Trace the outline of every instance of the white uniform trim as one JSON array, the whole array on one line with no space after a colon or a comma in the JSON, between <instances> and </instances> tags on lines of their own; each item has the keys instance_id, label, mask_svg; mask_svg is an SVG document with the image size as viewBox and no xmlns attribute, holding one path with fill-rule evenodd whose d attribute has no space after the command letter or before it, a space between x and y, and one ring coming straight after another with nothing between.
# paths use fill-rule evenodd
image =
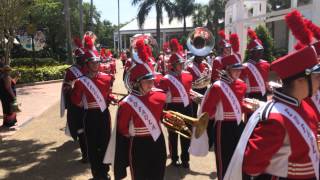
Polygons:
<instances>
[{"instance_id":1,"label":"white uniform trim","mask_svg":"<svg viewBox=\"0 0 320 180\"><path fill-rule=\"evenodd\" d=\"M263 96L264 96L266 92L266 88L264 80L261 74L257 68L256 67L256 66L250 63L247 63L247 66L249 70L250 70L254 77L260 89L260 91L262 95Z\"/></svg>"},{"instance_id":2,"label":"white uniform trim","mask_svg":"<svg viewBox=\"0 0 320 180\"><path fill-rule=\"evenodd\" d=\"M177 78L169 74L168 74L163 77L167 79L168 79L176 88L177 89L182 100L185 108L187 106L190 104L189 97L184 86L182 84Z\"/></svg>"},{"instance_id":3,"label":"white uniform trim","mask_svg":"<svg viewBox=\"0 0 320 180\"><path fill-rule=\"evenodd\" d=\"M155 142L161 134L161 130L154 116L150 110L140 99L135 96L131 94L124 99L122 101L128 103L133 110L137 113L140 118L144 123L152 137Z\"/></svg>"}]
</instances>

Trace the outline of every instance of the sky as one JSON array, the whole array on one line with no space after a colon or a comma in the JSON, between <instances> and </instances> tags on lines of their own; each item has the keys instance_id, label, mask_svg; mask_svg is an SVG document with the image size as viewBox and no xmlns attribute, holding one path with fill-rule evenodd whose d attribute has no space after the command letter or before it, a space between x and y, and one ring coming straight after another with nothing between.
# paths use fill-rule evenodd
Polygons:
<instances>
[{"instance_id":1,"label":"sky","mask_svg":"<svg viewBox=\"0 0 320 180\"><path fill-rule=\"evenodd\" d=\"M101 13L101 20L108 20L112 22L113 24L117 24L118 22L118 15L117 8L118 8L117 4L118 0L93 0L94 4ZM124 23L127 22L136 17L139 8L131 5L131 0L119 0L120 4L120 23ZM148 17L155 17L156 14L154 8L153 8ZM196 0L196 3L207 3L210 1L208 0ZM85 2L90 2L90 0L82 0Z\"/></svg>"}]
</instances>

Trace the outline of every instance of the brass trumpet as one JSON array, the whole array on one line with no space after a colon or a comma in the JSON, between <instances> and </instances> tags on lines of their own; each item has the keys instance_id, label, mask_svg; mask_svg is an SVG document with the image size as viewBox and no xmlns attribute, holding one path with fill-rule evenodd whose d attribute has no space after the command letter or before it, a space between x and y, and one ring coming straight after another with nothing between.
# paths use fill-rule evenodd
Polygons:
<instances>
[{"instance_id":1,"label":"brass trumpet","mask_svg":"<svg viewBox=\"0 0 320 180\"><path fill-rule=\"evenodd\" d=\"M189 139L191 139L192 135L192 130L190 130L187 124L191 125L191 126L195 127L195 137L198 138L206 131L209 119L209 115L206 112L202 114L201 115L198 119L196 118L190 117L177 112L171 111L164 111L164 116L162 122L168 129Z\"/></svg>"}]
</instances>

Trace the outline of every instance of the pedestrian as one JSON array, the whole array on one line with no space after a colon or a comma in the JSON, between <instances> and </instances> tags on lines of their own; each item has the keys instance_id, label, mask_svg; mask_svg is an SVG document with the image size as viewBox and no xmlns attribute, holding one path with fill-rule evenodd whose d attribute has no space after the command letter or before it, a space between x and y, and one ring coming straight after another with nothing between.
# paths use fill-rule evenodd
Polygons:
<instances>
[{"instance_id":1,"label":"pedestrian","mask_svg":"<svg viewBox=\"0 0 320 180\"><path fill-rule=\"evenodd\" d=\"M12 71L11 67L8 65L4 65L1 69L0 87L1 101L3 112L3 126L8 128L13 126L16 125L17 121L16 114L19 110L18 107L16 95L15 80L10 76L10 72Z\"/></svg>"}]
</instances>

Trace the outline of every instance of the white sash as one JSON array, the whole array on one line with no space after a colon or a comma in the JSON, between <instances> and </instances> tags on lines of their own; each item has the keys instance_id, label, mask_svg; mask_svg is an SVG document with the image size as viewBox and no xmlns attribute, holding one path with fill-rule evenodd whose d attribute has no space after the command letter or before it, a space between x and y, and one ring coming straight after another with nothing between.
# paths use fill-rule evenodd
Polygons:
<instances>
[{"instance_id":1,"label":"white sash","mask_svg":"<svg viewBox=\"0 0 320 180\"><path fill-rule=\"evenodd\" d=\"M280 113L290 120L291 123L295 126L302 136L309 147L309 156L312 162L315 174L316 174L317 180L319 180L319 154L317 146L317 142L315 137L313 133L309 127L298 113L289 107L281 103L276 103L272 108L271 112ZM244 154L247 144L252 133L257 124L261 118L261 113L265 108L268 103L258 109L254 113L250 118L240 138L239 142L233 155L225 175L223 180L228 180L241 179L242 175L242 167Z\"/></svg>"},{"instance_id":2,"label":"white sash","mask_svg":"<svg viewBox=\"0 0 320 180\"><path fill-rule=\"evenodd\" d=\"M189 101L189 97L187 93L185 88L179 80L173 76L169 74L165 75L164 78L166 78L175 86L179 93L179 94L183 101L184 105L184 107L188 106L190 102Z\"/></svg>"},{"instance_id":3,"label":"white sash","mask_svg":"<svg viewBox=\"0 0 320 180\"><path fill-rule=\"evenodd\" d=\"M197 66L193 63L189 66L198 77L201 77L201 72Z\"/></svg>"},{"instance_id":4,"label":"white sash","mask_svg":"<svg viewBox=\"0 0 320 180\"><path fill-rule=\"evenodd\" d=\"M313 96L311 98L316 107L318 111L319 114L320 112L320 90L318 90L316 94Z\"/></svg>"},{"instance_id":5,"label":"white sash","mask_svg":"<svg viewBox=\"0 0 320 180\"><path fill-rule=\"evenodd\" d=\"M77 67L73 66L72 65L69 69L73 74L76 78L78 78L82 76L83 76L83 74Z\"/></svg>"},{"instance_id":6,"label":"white sash","mask_svg":"<svg viewBox=\"0 0 320 180\"><path fill-rule=\"evenodd\" d=\"M228 100L235 114L236 119L238 124L239 125L241 121L242 113L240 104L236 96L232 90L229 86L229 85L224 82L220 80L218 81L216 81L215 84L219 85L221 88L223 93L224 93Z\"/></svg>"},{"instance_id":7,"label":"white sash","mask_svg":"<svg viewBox=\"0 0 320 180\"><path fill-rule=\"evenodd\" d=\"M65 99L63 91L63 85L61 89L60 105L60 117L63 117L65 112ZM77 67L74 66L71 66L69 69L73 74L76 78L78 78L84 75L82 73ZM65 80L65 75L64 78Z\"/></svg>"},{"instance_id":8,"label":"white sash","mask_svg":"<svg viewBox=\"0 0 320 180\"><path fill-rule=\"evenodd\" d=\"M290 121L297 129L305 141L308 145L309 149L309 157L311 160L314 170L317 180L319 180L319 153L318 149L317 140L313 132L308 125L303 119L296 111L289 107L281 103L276 103L272 109L271 112L280 113L290 120Z\"/></svg>"},{"instance_id":9,"label":"white sash","mask_svg":"<svg viewBox=\"0 0 320 180\"><path fill-rule=\"evenodd\" d=\"M155 118L152 113L149 109L140 99L135 96L131 94L124 99L123 98L123 102L125 102L129 104L139 116L143 121L145 125L148 129L154 141L156 141L161 134L161 131Z\"/></svg>"},{"instance_id":10,"label":"white sash","mask_svg":"<svg viewBox=\"0 0 320 180\"><path fill-rule=\"evenodd\" d=\"M94 84L92 80L85 76L80 77L79 79L91 94L94 98L98 105L99 105L101 112L105 111L107 107L106 108L106 103L104 98L97 86Z\"/></svg>"},{"instance_id":11,"label":"white sash","mask_svg":"<svg viewBox=\"0 0 320 180\"><path fill-rule=\"evenodd\" d=\"M257 68L252 64L251 63L247 63L247 66L248 68L251 72L255 78L256 82L257 82L259 87L262 94L262 96L264 96L266 92L266 89L264 80L261 74Z\"/></svg>"}]
</instances>

